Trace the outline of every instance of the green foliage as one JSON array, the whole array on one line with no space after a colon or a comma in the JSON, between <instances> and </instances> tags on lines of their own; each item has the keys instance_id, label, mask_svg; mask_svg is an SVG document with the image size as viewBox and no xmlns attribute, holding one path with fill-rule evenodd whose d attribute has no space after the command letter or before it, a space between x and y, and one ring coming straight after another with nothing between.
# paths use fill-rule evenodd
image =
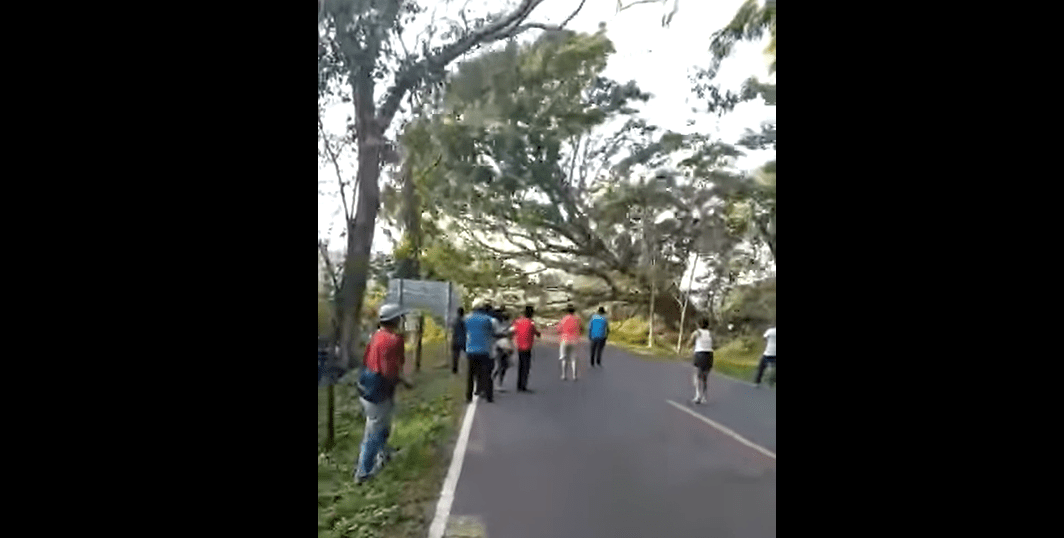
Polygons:
<instances>
[{"instance_id":1,"label":"green foliage","mask_svg":"<svg viewBox=\"0 0 1064 538\"><path fill-rule=\"evenodd\" d=\"M759 341L751 336L743 336L741 337L732 339L715 351L715 355L719 355L727 358L733 362L756 362L760 357L763 346L759 345Z\"/></svg>"},{"instance_id":2,"label":"green foliage","mask_svg":"<svg viewBox=\"0 0 1064 538\"><path fill-rule=\"evenodd\" d=\"M404 143L410 156L425 173L420 184L425 199L434 201L431 211L443 216L470 239L494 236L507 239L521 251L510 255L528 262L534 260L562 269L601 259L602 245L596 242L587 213L587 177L571 174L573 152L590 130L616 115L633 113L627 103L648 98L633 84L619 84L600 76L614 47L602 31L592 35L567 32L546 32L532 45L522 46L512 43L503 50L486 53L462 64L447 86L443 108L438 115L424 117L407 128ZM493 249L484 241L481 247L489 252Z\"/></svg>"},{"instance_id":3,"label":"green foliage","mask_svg":"<svg viewBox=\"0 0 1064 538\"><path fill-rule=\"evenodd\" d=\"M435 237L421 259L421 265L425 279L454 282L464 287L468 295L474 295L503 288L524 286L528 281L521 271L489 252L473 247L460 248L443 237Z\"/></svg>"},{"instance_id":4,"label":"green foliage","mask_svg":"<svg viewBox=\"0 0 1064 538\"><path fill-rule=\"evenodd\" d=\"M646 345L649 325L647 320L640 317L632 317L621 322L611 327L611 340L615 340L629 344L640 345Z\"/></svg>"},{"instance_id":5,"label":"green foliage","mask_svg":"<svg viewBox=\"0 0 1064 538\"><path fill-rule=\"evenodd\" d=\"M776 306L776 283L774 278L749 286L745 286L735 289L726 300L723 309L723 316L725 323L732 323L739 327L740 332L751 334L759 337L760 333L775 322Z\"/></svg>"},{"instance_id":6,"label":"green foliage","mask_svg":"<svg viewBox=\"0 0 1064 538\"><path fill-rule=\"evenodd\" d=\"M709 71L711 77L715 76L722 60L730 55L735 44L740 41L752 41L760 39L767 30L772 38L764 53L772 55L773 60L770 69L770 73L775 73L776 4L776 0L747 0L739 9L734 17L726 27L715 32L712 37L710 49L713 59Z\"/></svg>"},{"instance_id":7,"label":"green foliage","mask_svg":"<svg viewBox=\"0 0 1064 538\"><path fill-rule=\"evenodd\" d=\"M425 326L422 332L422 339L424 343L428 343L445 342L447 338L447 330L438 323L434 317L430 316L425 316Z\"/></svg>"},{"instance_id":8,"label":"green foliage","mask_svg":"<svg viewBox=\"0 0 1064 538\"><path fill-rule=\"evenodd\" d=\"M747 0L739 9L733 19L727 26L713 33L710 45L711 58L708 68L697 71L693 79L695 83L694 89L699 97L706 100L710 111L715 111L721 114L732 110L739 103L761 97L770 105L776 105L775 84L760 83L756 77L747 80L738 94L730 91L721 92L719 86L712 84L723 60L731 54L735 44L741 41L751 41L760 40L767 31L771 38L764 52L771 57L771 63L768 69L770 75L776 73L776 0Z\"/></svg>"}]
</instances>

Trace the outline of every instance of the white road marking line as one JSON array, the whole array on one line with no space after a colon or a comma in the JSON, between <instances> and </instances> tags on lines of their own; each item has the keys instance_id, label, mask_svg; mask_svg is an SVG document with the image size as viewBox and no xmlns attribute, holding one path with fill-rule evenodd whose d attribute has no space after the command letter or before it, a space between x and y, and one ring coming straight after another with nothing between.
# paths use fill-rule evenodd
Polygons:
<instances>
[{"instance_id":1,"label":"white road marking line","mask_svg":"<svg viewBox=\"0 0 1064 538\"><path fill-rule=\"evenodd\" d=\"M679 409L699 419L745 445L758 451L776 461L776 454L744 438L728 428L707 418L684 406L671 400L666 400L666 402Z\"/></svg>"},{"instance_id":2,"label":"white road marking line","mask_svg":"<svg viewBox=\"0 0 1064 538\"><path fill-rule=\"evenodd\" d=\"M457 484L466 452L475 410L479 397L474 397L473 401L467 406L460 433L452 458L448 473L442 488L439 500L437 504L435 515L429 530L429 538L442 538L445 532L451 509Z\"/></svg>"}]
</instances>

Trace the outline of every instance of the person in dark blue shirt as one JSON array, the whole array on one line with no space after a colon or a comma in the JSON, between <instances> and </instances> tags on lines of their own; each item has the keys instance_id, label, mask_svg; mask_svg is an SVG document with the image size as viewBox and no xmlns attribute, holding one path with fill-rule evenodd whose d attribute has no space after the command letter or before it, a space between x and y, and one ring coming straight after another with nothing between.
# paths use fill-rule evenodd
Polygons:
<instances>
[{"instance_id":1,"label":"person in dark blue shirt","mask_svg":"<svg viewBox=\"0 0 1064 538\"><path fill-rule=\"evenodd\" d=\"M471 403L474 390L474 379L476 386L476 394L484 396L488 402L493 402L493 398L491 348L495 341L494 320L491 314L491 307L490 303L484 303L475 311L464 318L467 336L465 351L468 362L468 370L466 394L466 401Z\"/></svg>"},{"instance_id":2,"label":"person in dark blue shirt","mask_svg":"<svg viewBox=\"0 0 1064 538\"><path fill-rule=\"evenodd\" d=\"M597 366L601 367L602 352L603 352L609 331L607 318L605 316L605 308L599 307L598 312L591 318L588 328L588 336L590 341L591 361L591 367Z\"/></svg>"},{"instance_id":3,"label":"person in dark blue shirt","mask_svg":"<svg viewBox=\"0 0 1064 538\"><path fill-rule=\"evenodd\" d=\"M453 374L458 374L459 357L465 349L466 343L466 330L464 317L465 313L463 308L459 307L457 310L457 316L453 326L452 339L452 370Z\"/></svg>"}]
</instances>

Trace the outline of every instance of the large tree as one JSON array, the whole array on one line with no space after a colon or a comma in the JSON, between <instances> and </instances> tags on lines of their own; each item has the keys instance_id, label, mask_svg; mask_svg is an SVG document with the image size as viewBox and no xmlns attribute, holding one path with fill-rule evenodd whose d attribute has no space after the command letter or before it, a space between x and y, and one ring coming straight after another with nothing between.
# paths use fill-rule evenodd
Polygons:
<instances>
[{"instance_id":1,"label":"large tree","mask_svg":"<svg viewBox=\"0 0 1064 538\"><path fill-rule=\"evenodd\" d=\"M409 52L403 40L403 30L424 8L415 2L406 0L324 0L319 7L319 118L321 97L339 84L347 87L354 112L351 125L353 148L357 156L357 170L353 184L356 193L350 213L345 216L347 247L340 292L341 352L348 366L357 360L353 351L366 283L380 194L379 180L383 163L399 161L394 142L388 139L389 129L409 91L443 80L448 64L475 48L513 37L531 28L550 29L559 27L525 22L542 0L522 0L510 11L469 21L463 16L463 24L452 24L444 45L432 47L429 41L420 42ZM382 83L388 87L377 100L375 90ZM563 26L584 5L582 1Z\"/></svg>"},{"instance_id":2,"label":"large tree","mask_svg":"<svg viewBox=\"0 0 1064 538\"><path fill-rule=\"evenodd\" d=\"M429 159L442 159L432 178L432 196L438 211L445 213L454 229L483 248L514 260L537 263L576 274L594 275L610 282L609 271L623 266L598 234L588 208L609 156L617 152L627 132L639 128L640 122L628 121L613 136L599 137L594 130L608 121L633 114L629 102L648 98L633 83L621 84L600 76L613 46L602 30L592 35L563 32L545 33L532 45L509 44L505 49L488 53L463 64L446 88L442 113L424 120L421 152Z\"/></svg>"}]
</instances>

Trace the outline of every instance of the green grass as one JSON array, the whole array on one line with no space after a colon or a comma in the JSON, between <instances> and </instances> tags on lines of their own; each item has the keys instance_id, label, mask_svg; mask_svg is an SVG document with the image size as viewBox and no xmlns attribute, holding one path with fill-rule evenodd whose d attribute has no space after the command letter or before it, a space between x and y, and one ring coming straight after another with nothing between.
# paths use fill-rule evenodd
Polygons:
<instances>
[{"instance_id":1,"label":"green grass","mask_svg":"<svg viewBox=\"0 0 1064 538\"><path fill-rule=\"evenodd\" d=\"M752 381L756 373L757 367L763 348L763 343L754 338L744 337L732 340L714 351L713 369L716 373L746 381ZM694 353L686 345L678 355L675 351L675 334L665 342L671 342L671 345L657 340L653 348L649 348L644 344L632 344L621 341L611 341L610 343L627 350L647 360L669 362L691 362Z\"/></svg>"},{"instance_id":2,"label":"green grass","mask_svg":"<svg viewBox=\"0 0 1064 538\"><path fill-rule=\"evenodd\" d=\"M392 538L424 536L430 523L438 494L449 464L452 445L464 404L463 386L450 370L438 367L446 358L441 343L423 344L422 372L413 375L413 354L407 354L407 374L415 386L412 390L398 389L390 444L402 449L377 477L358 487L352 482L352 472L360 447L364 424L361 408L353 388L336 386L336 444L327 450L322 447L326 437L327 419L326 389L319 389L318 438L318 537Z\"/></svg>"}]
</instances>

